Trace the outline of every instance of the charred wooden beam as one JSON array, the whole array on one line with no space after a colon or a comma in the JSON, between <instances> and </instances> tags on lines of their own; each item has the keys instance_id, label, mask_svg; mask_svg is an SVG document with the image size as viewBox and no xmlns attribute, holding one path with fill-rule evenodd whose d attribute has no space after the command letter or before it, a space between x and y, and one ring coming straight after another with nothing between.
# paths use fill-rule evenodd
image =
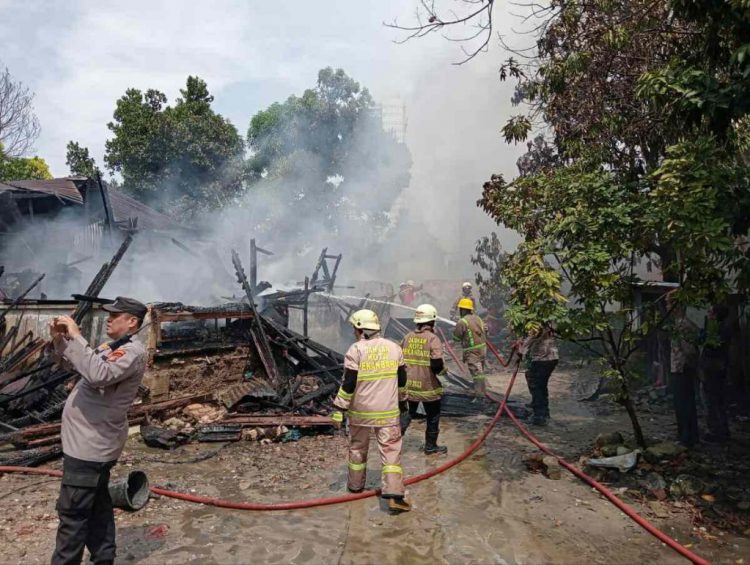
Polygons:
<instances>
[{"instance_id":1,"label":"charred wooden beam","mask_svg":"<svg viewBox=\"0 0 750 565\"><path fill-rule=\"evenodd\" d=\"M6 309L0 312L0 324L4 320L8 313L16 308L33 289L44 279L46 275L42 274L20 295L9 304Z\"/></svg>"},{"instance_id":2,"label":"charred wooden beam","mask_svg":"<svg viewBox=\"0 0 750 565\"><path fill-rule=\"evenodd\" d=\"M245 273L238 255L236 251L232 249L232 259L235 269L238 281L245 292L251 309L256 318L250 330L255 346L268 377L275 387L279 388L280 386L278 370L264 330L263 325L260 321L254 301L253 291ZM289 388L290 383L287 383L287 388Z\"/></svg>"},{"instance_id":3,"label":"charred wooden beam","mask_svg":"<svg viewBox=\"0 0 750 565\"><path fill-rule=\"evenodd\" d=\"M175 349L163 349L154 353L154 359L157 360L183 356L190 356L221 352L224 351L231 351L237 348L239 345L227 344L207 344L194 347Z\"/></svg>"},{"instance_id":4,"label":"charred wooden beam","mask_svg":"<svg viewBox=\"0 0 750 565\"><path fill-rule=\"evenodd\" d=\"M88 297L97 297L111 276L133 240L133 233L128 233L111 260L103 265L88 287L84 295ZM92 306L90 301L80 301L72 317L79 324L82 322L86 314L90 311Z\"/></svg>"},{"instance_id":5,"label":"charred wooden beam","mask_svg":"<svg viewBox=\"0 0 750 565\"><path fill-rule=\"evenodd\" d=\"M329 383L321 386L317 389L303 396L295 398L295 404L299 406L303 405L322 396L326 395L330 395L339 389L339 385L336 383Z\"/></svg>"}]
</instances>

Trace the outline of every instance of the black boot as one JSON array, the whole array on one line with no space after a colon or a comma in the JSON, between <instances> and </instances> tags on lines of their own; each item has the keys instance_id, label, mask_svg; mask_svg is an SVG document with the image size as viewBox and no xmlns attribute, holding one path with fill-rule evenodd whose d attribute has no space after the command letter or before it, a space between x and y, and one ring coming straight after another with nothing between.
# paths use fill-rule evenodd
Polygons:
<instances>
[{"instance_id":1,"label":"black boot","mask_svg":"<svg viewBox=\"0 0 750 565\"><path fill-rule=\"evenodd\" d=\"M424 453L429 455L432 454L446 454L449 449L445 446L441 446L437 445L438 433L428 432L426 434L426 440L424 448Z\"/></svg>"}]
</instances>

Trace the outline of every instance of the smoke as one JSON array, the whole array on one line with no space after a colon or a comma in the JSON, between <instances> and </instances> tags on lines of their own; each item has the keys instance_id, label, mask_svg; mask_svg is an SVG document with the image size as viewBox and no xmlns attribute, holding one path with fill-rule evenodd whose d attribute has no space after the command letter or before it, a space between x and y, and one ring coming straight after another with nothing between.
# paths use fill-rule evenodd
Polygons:
<instances>
[{"instance_id":1,"label":"smoke","mask_svg":"<svg viewBox=\"0 0 750 565\"><path fill-rule=\"evenodd\" d=\"M249 275L250 238L255 238L259 246L274 252L273 256L259 255L259 277L285 289L293 286L312 272L322 247L343 257L338 279L343 285L352 280L373 280L396 284L402 280L444 279L457 281L473 277L474 269L469 260L477 238L496 230L506 250L514 248L518 236L495 225L476 205L484 181L497 171L509 178L516 174L515 162L525 147L505 145L499 130L510 115L521 112L510 105L514 85L499 82L498 69L505 55L496 47L463 66L450 65L461 55L456 45L435 36L434 40L413 42L397 47L387 43L396 37L387 31L370 42L379 53L360 51L337 56L327 51L327 60L305 59L310 78L323 65L341 66L381 101L397 98L405 105L407 146L411 155L410 177L400 184L393 179L402 174L403 163L388 163L372 124L358 132L356 138L342 141L353 144L349 159L331 175L314 156L302 151L293 154L243 196L229 200L222 210L202 214L184 234L141 232L102 295L131 295L146 301L179 301L204 305L241 293L230 262L230 248L238 250ZM41 218L6 245L0 262L10 270L29 268L48 273L57 262L67 263L92 253L95 257L75 267L80 270L80 283L45 281L42 288L50 297L65 298L72 292L81 292L115 250L117 241L91 248L74 243L77 234L86 232L85 223L73 208L49 223ZM251 115L268 104L255 101L255 107L244 107L232 115L239 131L243 131ZM389 20L398 13L368 16L368 21ZM27 246L41 237L45 240L30 253ZM172 242L172 236L192 250L188 253ZM209 78L201 67L188 72ZM301 93L302 88L289 87L286 94ZM169 82L182 85L185 73ZM172 187L164 186L162 194L173 194ZM322 205L333 195L334 206ZM395 184L401 191L383 190ZM160 90L169 91L161 77ZM232 67L230 73L240 73L241 67ZM216 91L218 105L222 92ZM319 182L330 175L330 182Z\"/></svg>"}]
</instances>

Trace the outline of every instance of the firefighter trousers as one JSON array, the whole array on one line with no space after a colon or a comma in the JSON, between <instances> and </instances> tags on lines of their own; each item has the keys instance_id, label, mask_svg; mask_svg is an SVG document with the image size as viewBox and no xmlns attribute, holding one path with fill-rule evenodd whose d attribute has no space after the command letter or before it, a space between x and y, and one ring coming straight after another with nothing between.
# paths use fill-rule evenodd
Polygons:
<instances>
[{"instance_id":1,"label":"firefighter trousers","mask_svg":"<svg viewBox=\"0 0 750 565\"><path fill-rule=\"evenodd\" d=\"M348 488L353 491L361 491L365 486L367 462L371 431L375 433L382 465L382 497L387 498L398 498L404 495L403 473L400 463L402 444L401 428L397 425L382 427L371 427L350 425L350 435L348 469Z\"/></svg>"},{"instance_id":2,"label":"firefighter trousers","mask_svg":"<svg viewBox=\"0 0 750 565\"><path fill-rule=\"evenodd\" d=\"M436 438L439 432L439 427L441 412L441 400L427 402L421 401L421 402L426 414L426 434L428 438L432 433ZM416 418L420 401L416 401L408 400L409 412L412 417Z\"/></svg>"},{"instance_id":3,"label":"firefighter trousers","mask_svg":"<svg viewBox=\"0 0 750 565\"><path fill-rule=\"evenodd\" d=\"M464 351L463 356L463 360L468 368L473 380L475 392L476 396L483 396L486 390L486 377L485 373L486 357L486 350L483 348Z\"/></svg>"}]
</instances>

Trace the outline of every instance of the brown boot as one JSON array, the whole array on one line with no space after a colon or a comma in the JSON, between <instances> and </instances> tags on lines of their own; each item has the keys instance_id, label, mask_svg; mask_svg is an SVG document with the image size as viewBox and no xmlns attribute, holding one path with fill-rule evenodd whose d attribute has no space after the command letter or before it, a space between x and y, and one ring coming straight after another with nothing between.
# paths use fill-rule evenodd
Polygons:
<instances>
[{"instance_id":1,"label":"brown boot","mask_svg":"<svg viewBox=\"0 0 750 565\"><path fill-rule=\"evenodd\" d=\"M411 504L402 497L398 498L388 498L388 508L392 513L396 513L407 512L411 510Z\"/></svg>"}]
</instances>

